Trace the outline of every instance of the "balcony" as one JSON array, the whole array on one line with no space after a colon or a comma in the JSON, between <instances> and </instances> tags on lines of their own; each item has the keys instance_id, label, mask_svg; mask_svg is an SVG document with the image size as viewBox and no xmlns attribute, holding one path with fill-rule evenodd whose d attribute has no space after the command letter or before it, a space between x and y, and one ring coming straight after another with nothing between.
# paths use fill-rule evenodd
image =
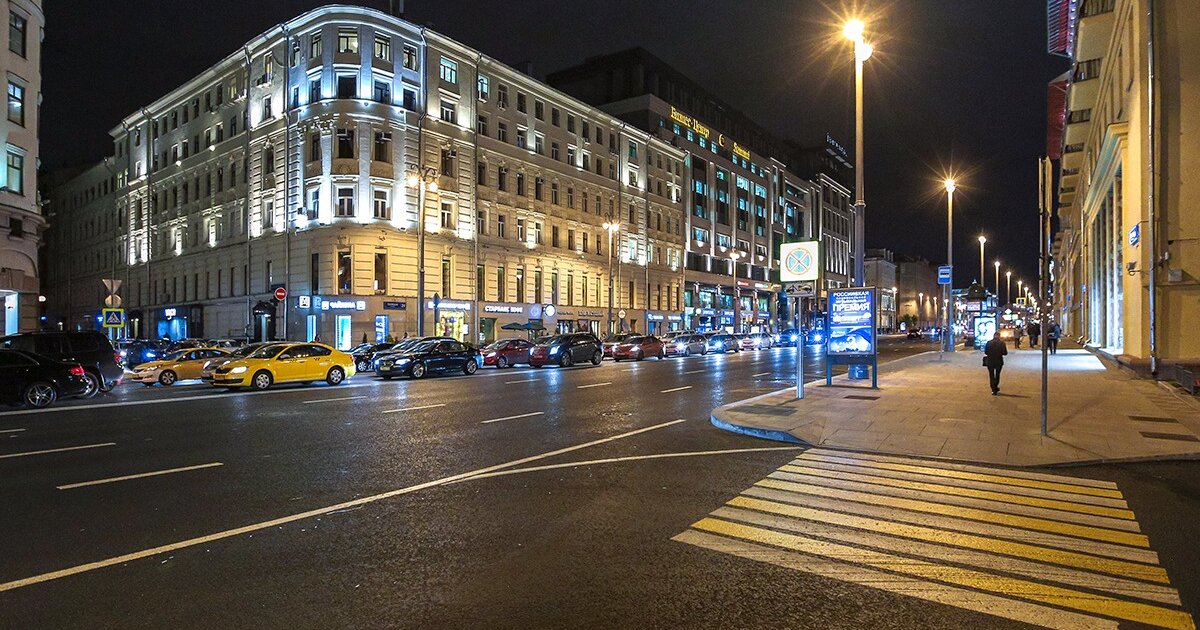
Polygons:
<instances>
[{"instance_id":1,"label":"balcony","mask_svg":"<svg viewBox=\"0 0 1200 630\"><path fill-rule=\"evenodd\" d=\"M1088 131L1090 124L1092 109L1071 110L1068 115L1064 142L1069 146L1078 145L1086 141Z\"/></svg>"},{"instance_id":2,"label":"balcony","mask_svg":"<svg viewBox=\"0 0 1200 630\"><path fill-rule=\"evenodd\" d=\"M1095 105L1098 95L1100 82L1098 81L1101 69L1101 59L1092 59L1077 64L1072 74L1068 102L1068 109L1072 111L1079 110L1089 110Z\"/></svg>"},{"instance_id":3,"label":"balcony","mask_svg":"<svg viewBox=\"0 0 1200 630\"><path fill-rule=\"evenodd\" d=\"M1115 16L1114 12L1115 0L1084 0L1081 4L1076 39L1075 58L1087 60L1096 59L1105 56L1115 23Z\"/></svg>"}]
</instances>

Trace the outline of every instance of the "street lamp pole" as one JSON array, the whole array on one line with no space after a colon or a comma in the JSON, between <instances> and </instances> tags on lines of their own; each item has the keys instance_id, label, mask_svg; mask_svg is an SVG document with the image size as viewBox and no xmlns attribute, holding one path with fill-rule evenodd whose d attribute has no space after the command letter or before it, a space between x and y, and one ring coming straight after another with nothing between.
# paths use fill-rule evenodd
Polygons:
<instances>
[{"instance_id":1,"label":"street lamp pole","mask_svg":"<svg viewBox=\"0 0 1200 630\"><path fill-rule=\"evenodd\" d=\"M1011 280L1012 270L1005 271L1006 280L1005 305L1011 303Z\"/></svg>"},{"instance_id":2,"label":"street lamp pole","mask_svg":"<svg viewBox=\"0 0 1200 630\"><path fill-rule=\"evenodd\" d=\"M985 267L985 249L986 237L981 235L977 238L980 246L980 269L979 282L986 292Z\"/></svg>"},{"instance_id":3,"label":"street lamp pole","mask_svg":"<svg viewBox=\"0 0 1200 630\"><path fill-rule=\"evenodd\" d=\"M614 233L619 229L619 223L613 222L605 222L602 227L607 231L608 239L608 285L607 334L613 334L613 290L614 288L612 256L613 240Z\"/></svg>"},{"instance_id":4,"label":"street lamp pole","mask_svg":"<svg viewBox=\"0 0 1200 630\"><path fill-rule=\"evenodd\" d=\"M951 278L953 278L953 197L956 186L955 179L945 179L944 184L947 196L947 264L951 269ZM945 297L944 301L945 307L945 326L943 334L947 352L954 352L954 337L952 321L952 314L953 310L951 302L952 292L952 283L945 285L944 293Z\"/></svg>"},{"instance_id":5,"label":"street lamp pole","mask_svg":"<svg viewBox=\"0 0 1200 630\"><path fill-rule=\"evenodd\" d=\"M734 307L734 324L732 332L735 334L739 333L742 325L740 309L740 288L738 284L737 261L746 254L734 249L728 254L731 261L733 281Z\"/></svg>"},{"instance_id":6,"label":"street lamp pole","mask_svg":"<svg viewBox=\"0 0 1200 630\"><path fill-rule=\"evenodd\" d=\"M425 215L426 191L437 192L437 170L432 168L423 169L416 167L409 170L406 179L408 186L417 188L418 196L417 221L418 245L418 270L417 287L418 299L417 312L419 313L417 323L417 337L425 337Z\"/></svg>"},{"instance_id":7,"label":"street lamp pole","mask_svg":"<svg viewBox=\"0 0 1200 630\"><path fill-rule=\"evenodd\" d=\"M855 105L856 109L855 152L856 194L854 236L854 286L865 286L864 260L865 246L865 208L864 171L863 74L863 64L873 53L873 47L864 40L864 32L865 26L861 20L853 19L844 24L843 35L854 43L855 63Z\"/></svg>"}]
</instances>

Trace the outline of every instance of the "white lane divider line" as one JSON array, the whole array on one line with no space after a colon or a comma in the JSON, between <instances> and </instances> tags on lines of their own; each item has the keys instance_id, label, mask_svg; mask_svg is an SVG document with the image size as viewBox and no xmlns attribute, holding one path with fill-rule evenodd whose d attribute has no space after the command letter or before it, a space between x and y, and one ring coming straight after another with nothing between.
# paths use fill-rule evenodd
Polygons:
<instances>
[{"instance_id":1,"label":"white lane divider line","mask_svg":"<svg viewBox=\"0 0 1200 630\"><path fill-rule=\"evenodd\" d=\"M755 378L772 374L772 372L768 371L769 372L764 372L752 375L752 377L756 377Z\"/></svg>"},{"instance_id":2,"label":"white lane divider line","mask_svg":"<svg viewBox=\"0 0 1200 630\"><path fill-rule=\"evenodd\" d=\"M302 401L303 404L314 404L330 402L351 400L362 399L367 397L363 395L358 396L352 396L333 398Z\"/></svg>"},{"instance_id":3,"label":"white lane divider line","mask_svg":"<svg viewBox=\"0 0 1200 630\"><path fill-rule=\"evenodd\" d=\"M661 393L669 393L686 390L693 387L689 385L690 386L685 386L668 389L659 391Z\"/></svg>"},{"instance_id":4,"label":"white lane divider line","mask_svg":"<svg viewBox=\"0 0 1200 630\"><path fill-rule=\"evenodd\" d=\"M42 450L7 454L0 455L0 459L4 459L13 458L36 455L71 451L104 447L115 446L117 443L110 442L106 443L102 443L69 447Z\"/></svg>"},{"instance_id":5,"label":"white lane divider line","mask_svg":"<svg viewBox=\"0 0 1200 630\"><path fill-rule=\"evenodd\" d=\"M238 536L352 508L442 485L470 477L509 468L633 436L685 422L685 419L677 419L604 438L465 472L382 493L235 528L87 563L7 582L0 583L0 592L4 592L150 557Z\"/></svg>"},{"instance_id":6,"label":"white lane divider line","mask_svg":"<svg viewBox=\"0 0 1200 630\"><path fill-rule=\"evenodd\" d=\"M0 411L0 417L5 417L30 414L57 413L105 408L111 408L162 404L201 400L215 401L232 400L246 396L259 396L309 392L314 390L309 388L284 388L265 391L258 391L240 392L236 394L228 394L217 391L212 391L206 394L151 399L147 400L134 400L66 406L57 406L39 409L27 409L11 411ZM352 389L371 386L377 382L366 382L337 386L341 389Z\"/></svg>"},{"instance_id":7,"label":"white lane divider line","mask_svg":"<svg viewBox=\"0 0 1200 630\"><path fill-rule=\"evenodd\" d=\"M510 381L506 381L505 384L510 384L530 382L538 381L540 379L534 378L526 378L528 379L514 380Z\"/></svg>"},{"instance_id":8,"label":"white lane divider line","mask_svg":"<svg viewBox=\"0 0 1200 630\"><path fill-rule=\"evenodd\" d=\"M15 428L13 429L8 429L0 430L0 434L5 433L10 433L23 432L27 430L23 428Z\"/></svg>"},{"instance_id":9,"label":"white lane divider line","mask_svg":"<svg viewBox=\"0 0 1200 630\"><path fill-rule=\"evenodd\" d=\"M603 383L598 383L585 385L581 385L577 386L577 389L591 388L596 387L611 385L611 382L601 382Z\"/></svg>"},{"instance_id":10,"label":"white lane divider line","mask_svg":"<svg viewBox=\"0 0 1200 630\"><path fill-rule=\"evenodd\" d=\"M104 484L149 477L209 468L223 466L222 462L215 462L205 464L183 467L162 470L121 476L71 484L56 486L57 490L66 490L70 489Z\"/></svg>"},{"instance_id":11,"label":"white lane divider line","mask_svg":"<svg viewBox=\"0 0 1200 630\"><path fill-rule=\"evenodd\" d=\"M510 416L491 419L482 421L481 424L486 424L509 420L518 419L543 415L545 411L537 411L528 413Z\"/></svg>"},{"instance_id":12,"label":"white lane divider line","mask_svg":"<svg viewBox=\"0 0 1200 630\"><path fill-rule=\"evenodd\" d=\"M686 371L681 374L687 375L700 373L709 371L705 369L699 369L697 370Z\"/></svg>"},{"instance_id":13,"label":"white lane divider line","mask_svg":"<svg viewBox=\"0 0 1200 630\"><path fill-rule=\"evenodd\" d=\"M389 410L381 411L385 414L426 409L445 407L447 405L443 403L441 404L436 404L417 406L408 407Z\"/></svg>"}]
</instances>

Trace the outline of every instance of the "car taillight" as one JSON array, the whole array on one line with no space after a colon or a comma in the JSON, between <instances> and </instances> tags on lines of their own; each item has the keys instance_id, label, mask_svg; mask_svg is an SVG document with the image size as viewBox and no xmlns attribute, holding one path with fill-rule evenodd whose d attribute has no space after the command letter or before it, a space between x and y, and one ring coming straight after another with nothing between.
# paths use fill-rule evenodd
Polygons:
<instances>
[{"instance_id":1,"label":"car taillight","mask_svg":"<svg viewBox=\"0 0 1200 630\"><path fill-rule=\"evenodd\" d=\"M114 355L114 359L116 363L120 364L122 361L122 357L120 353L115 351Z\"/></svg>"},{"instance_id":2,"label":"car taillight","mask_svg":"<svg viewBox=\"0 0 1200 630\"><path fill-rule=\"evenodd\" d=\"M82 377L85 373L84 369L81 366L75 365L69 367L69 371L70 375Z\"/></svg>"}]
</instances>

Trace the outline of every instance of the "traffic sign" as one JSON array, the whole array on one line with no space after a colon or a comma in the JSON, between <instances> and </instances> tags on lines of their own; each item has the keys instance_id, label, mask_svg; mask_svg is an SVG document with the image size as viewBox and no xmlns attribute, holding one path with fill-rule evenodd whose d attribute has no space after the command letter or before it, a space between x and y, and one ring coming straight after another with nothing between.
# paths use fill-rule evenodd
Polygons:
<instances>
[{"instance_id":1,"label":"traffic sign","mask_svg":"<svg viewBox=\"0 0 1200 630\"><path fill-rule=\"evenodd\" d=\"M287 292L286 288L281 286L276 288L273 293L275 300L282 302L287 298Z\"/></svg>"},{"instance_id":2,"label":"traffic sign","mask_svg":"<svg viewBox=\"0 0 1200 630\"><path fill-rule=\"evenodd\" d=\"M780 255L783 262L780 270L782 282L793 282L814 281L818 280L820 271L819 259L820 241L805 241L781 245Z\"/></svg>"},{"instance_id":3,"label":"traffic sign","mask_svg":"<svg viewBox=\"0 0 1200 630\"><path fill-rule=\"evenodd\" d=\"M947 285L952 284L952 266L946 265L938 267L938 285Z\"/></svg>"},{"instance_id":4,"label":"traffic sign","mask_svg":"<svg viewBox=\"0 0 1200 630\"><path fill-rule=\"evenodd\" d=\"M797 298L815 297L816 282L792 282L784 284L784 292L788 297Z\"/></svg>"},{"instance_id":5,"label":"traffic sign","mask_svg":"<svg viewBox=\"0 0 1200 630\"><path fill-rule=\"evenodd\" d=\"M125 314L124 309L118 308L107 308L102 309L103 327L108 328L123 328L125 324Z\"/></svg>"},{"instance_id":6,"label":"traffic sign","mask_svg":"<svg viewBox=\"0 0 1200 630\"><path fill-rule=\"evenodd\" d=\"M618 311L618 318L623 319L626 317L626 312L623 308Z\"/></svg>"},{"instance_id":7,"label":"traffic sign","mask_svg":"<svg viewBox=\"0 0 1200 630\"><path fill-rule=\"evenodd\" d=\"M122 306L122 300L120 296L113 294L105 297L104 303L105 306L111 308L117 308Z\"/></svg>"}]
</instances>

